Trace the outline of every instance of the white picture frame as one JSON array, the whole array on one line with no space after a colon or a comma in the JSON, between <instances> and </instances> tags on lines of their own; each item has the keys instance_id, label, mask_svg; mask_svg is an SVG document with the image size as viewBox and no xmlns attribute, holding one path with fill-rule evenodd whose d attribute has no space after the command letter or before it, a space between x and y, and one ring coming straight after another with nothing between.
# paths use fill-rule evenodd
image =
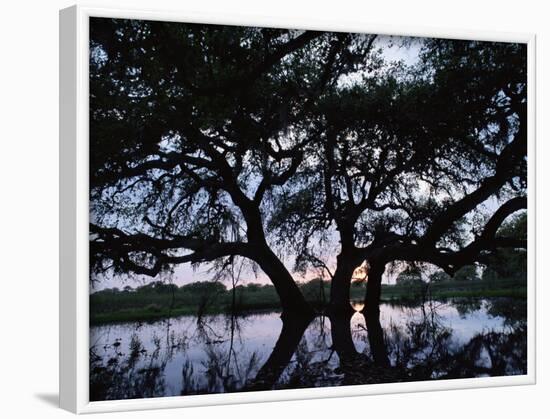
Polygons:
<instances>
[{"instance_id":1,"label":"white picture frame","mask_svg":"<svg viewBox=\"0 0 550 419\"><path fill-rule=\"evenodd\" d=\"M535 35L529 34L461 31L453 29L438 30L410 27L375 26L359 22L323 22L292 19L273 19L265 16L221 15L205 15L181 11L162 11L100 8L84 6L73 6L60 11L60 276L60 407L75 413L88 413L274 401L383 394L532 384L536 383L535 370L535 291L536 285L535 262L535 158L530 159L528 165L528 369L527 375L450 380L349 386L338 387L154 398L150 399L91 402L88 398L89 374L89 307L88 220L89 214L88 167L88 23L90 17L106 17L202 23L356 32L429 37L522 42L528 46L528 154L533 157L535 152Z\"/></svg>"}]
</instances>

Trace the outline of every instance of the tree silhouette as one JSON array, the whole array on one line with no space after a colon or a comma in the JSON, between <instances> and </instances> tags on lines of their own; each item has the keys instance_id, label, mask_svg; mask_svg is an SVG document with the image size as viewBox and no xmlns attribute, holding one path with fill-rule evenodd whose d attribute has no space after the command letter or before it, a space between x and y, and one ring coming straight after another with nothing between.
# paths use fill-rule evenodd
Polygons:
<instances>
[{"instance_id":1,"label":"tree silhouette","mask_svg":"<svg viewBox=\"0 0 550 419\"><path fill-rule=\"evenodd\" d=\"M524 45L467 41L424 40L418 64L409 65L388 63L370 35L92 18L90 26L90 252L94 274L110 270L155 276L177 264L214 262L224 267L238 257L249 259L265 272L275 286L285 312L312 312L279 254L290 254L298 267L321 263L317 250L336 236L340 247L332 280L330 302L332 311L349 310L349 288L354 269L364 262L368 265L367 309L377 314L381 280L386 264L395 260L429 262L451 274L464 265L479 261L499 247L525 247L525 240L496 235L500 225L511 213L526 207L526 50ZM490 216L480 208L491 199L497 205Z\"/></svg>"},{"instance_id":2,"label":"tree silhouette","mask_svg":"<svg viewBox=\"0 0 550 419\"><path fill-rule=\"evenodd\" d=\"M239 256L254 261L273 282L285 311L310 311L291 275L269 245L266 219L277 198L272 191L282 186L296 173L312 143L318 136L312 123L317 97L339 77L352 71L369 53L374 37L360 35L106 19L91 20L90 61L90 119L91 259L96 272L109 268L154 276L173 264L209 262Z\"/></svg>"},{"instance_id":3,"label":"tree silhouette","mask_svg":"<svg viewBox=\"0 0 550 419\"><path fill-rule=\"evenodd\" d=\"M349 310L349 290L353 272L360 265L366 263L368 267L366 310L377 316L383 274L387 263L395 261L426 262L437 265L451 275L463 266L487 259L487 254L504 247L525 247L527 240L497 235L497 230L509 215L526 207L526 50L525 45L441 40L425 40L419 62L415 67L392 66L349 87L338 89L325 96L319 106L321 134L309 172L293 179L294 186L281 201L276 225L282 242L293 242L295 252L306 262L318 261L313 243L332 227L340 243L331 290L331 310ZM301 225L302 234L295 235Z\"/></svg>"}]
</instances>

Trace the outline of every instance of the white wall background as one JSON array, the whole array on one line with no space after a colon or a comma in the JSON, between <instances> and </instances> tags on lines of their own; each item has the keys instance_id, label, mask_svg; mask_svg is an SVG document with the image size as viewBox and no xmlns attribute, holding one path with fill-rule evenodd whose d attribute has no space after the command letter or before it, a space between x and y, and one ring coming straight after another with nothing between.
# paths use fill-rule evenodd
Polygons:
<instances>
[{"instance_id":1,"label":"white wall background","mask_svg":"<svg viewBox=\"0 0 550 419\"><path fill-rule=\"evenodd\" d=\"M53 418L71 415L57 408L58 366L58 59L58 9L72 5L71 0L4 1L0 21L0 247L0 416L7 418L27 417ZM149 418L203 418L213 416L228 418L273 418L306 416L312 418L355 417L432 417L459 418L494 417L498 418L541 417L548 406L549 382L548 325L549 305L546 280L550 278L549 266L543 264L549 248L544 235L550 231L547 215L550 210L547 183L550 179L549 126L548 122L550 91L546 76L550 75L550 27L544 1L464 0L454 2L398 0L369 2L364 0L313 1L285 0L269 1L251 0L119 1L115 5L148 8L184 9L193 11L238 13L281 17L362 22L376 24L390 24L397 28L410 25L467 30L529 32L537 33L537 232L538 279L537 284L537 386L362 397L311 401L229 406L116 414L122 417ZM115 417L114 413L102 417Z\"/></svg>"}]
</instances>

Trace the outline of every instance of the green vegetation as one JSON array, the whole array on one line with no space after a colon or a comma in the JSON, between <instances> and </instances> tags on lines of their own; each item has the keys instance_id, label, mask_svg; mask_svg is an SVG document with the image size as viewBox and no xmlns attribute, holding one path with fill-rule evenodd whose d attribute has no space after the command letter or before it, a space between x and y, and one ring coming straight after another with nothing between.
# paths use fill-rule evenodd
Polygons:
<instances>
[{"instance_id":1,"label":"green vegetation","mask_svg":"<svg viewBox=\"0 0 550 419\"><path fill-rule=\"evenodd\" d=\"M481 298L500 297L526 298L527 290L526 277L521 278L500 278L493 280L477 280L451 279L435 282L424 282L420 281L412 283L391 285L382 284L382 301L399 301L403 302L408 301L417 301L425 298L442 299L458 297L477 297Z\"/></svg>"},{"instance_id":2,"label":"green vegetation","mask_svg":"<svg viewBox=\"0 0 550 419\"><path fill-rule=\"evenodd\" d=\"M231 309L233 294L220 282L196 282L179 287L173 284L167 284L160 282L153 283L135 288L125 287L122 291L116 288L103 290L90 295L90 324L110 322L141 320L151 320L164 317L187 314L199 315L225 312ZM279 308L279 301L273 285L248 284L247 286L237 286L235 290L235 309L240 311Z\"/></svg>"},{"instance_id":3,"label":"green vegetation","mask_svg":"<svg viewBox=\"0 0 550 419\"><path fill-rule=\"evenodd\" d=\"M131 321L149 321L161 318L188 314L201 316L205 314L223 313L232 311L233 290L218 282L197 282L179 287L173 284L167 284L160 282L153 283L135 288L127 286L122 289L107 289L91 294L90 299L91 312L90 324ZM382 285L382 301L391 302L417 302L428 297L439 299L458 297L503 297L526 298L526 278L508 278L467 280L463 278L458 280L435 273L429 282L418 280L401 281L394 285ZM237 312L280 309L279 301L273 286L254 283L235 287L235 308ZM327 303L330 286L329 282L316 279L307 282L299 283L300 290L310 303L319 310ZM350 300L361 301L365 298L365 284L358 283L351 285ZM435 280L438 276L446 279Z\"/></svg>"}]
</instances>

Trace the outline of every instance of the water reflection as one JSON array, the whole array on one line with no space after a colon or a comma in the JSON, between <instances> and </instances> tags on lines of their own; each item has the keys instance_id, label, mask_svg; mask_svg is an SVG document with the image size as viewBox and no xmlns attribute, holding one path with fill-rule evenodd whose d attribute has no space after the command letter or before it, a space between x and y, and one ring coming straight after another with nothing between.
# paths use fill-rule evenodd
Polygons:
<instances>
[{"instance_id":1,"label":"water reflection","mask_svg":"<svg viewBox=\"0 0 550 419\"><path fill-rule=\"evenodd\" d=\"M141 398L180 395L393 382L522 374L526 373L527 357L525 301L499 299L494 300L462 300L445 303L432 301L420 306L382 305L380 319L368 319L360 311L342 316L307 318L281 318L277 312L235 317L224 315L196 317L186 316L148 324L136 323L91 327L90 370L90 400Z\"/></svg>"}]
</instances>

